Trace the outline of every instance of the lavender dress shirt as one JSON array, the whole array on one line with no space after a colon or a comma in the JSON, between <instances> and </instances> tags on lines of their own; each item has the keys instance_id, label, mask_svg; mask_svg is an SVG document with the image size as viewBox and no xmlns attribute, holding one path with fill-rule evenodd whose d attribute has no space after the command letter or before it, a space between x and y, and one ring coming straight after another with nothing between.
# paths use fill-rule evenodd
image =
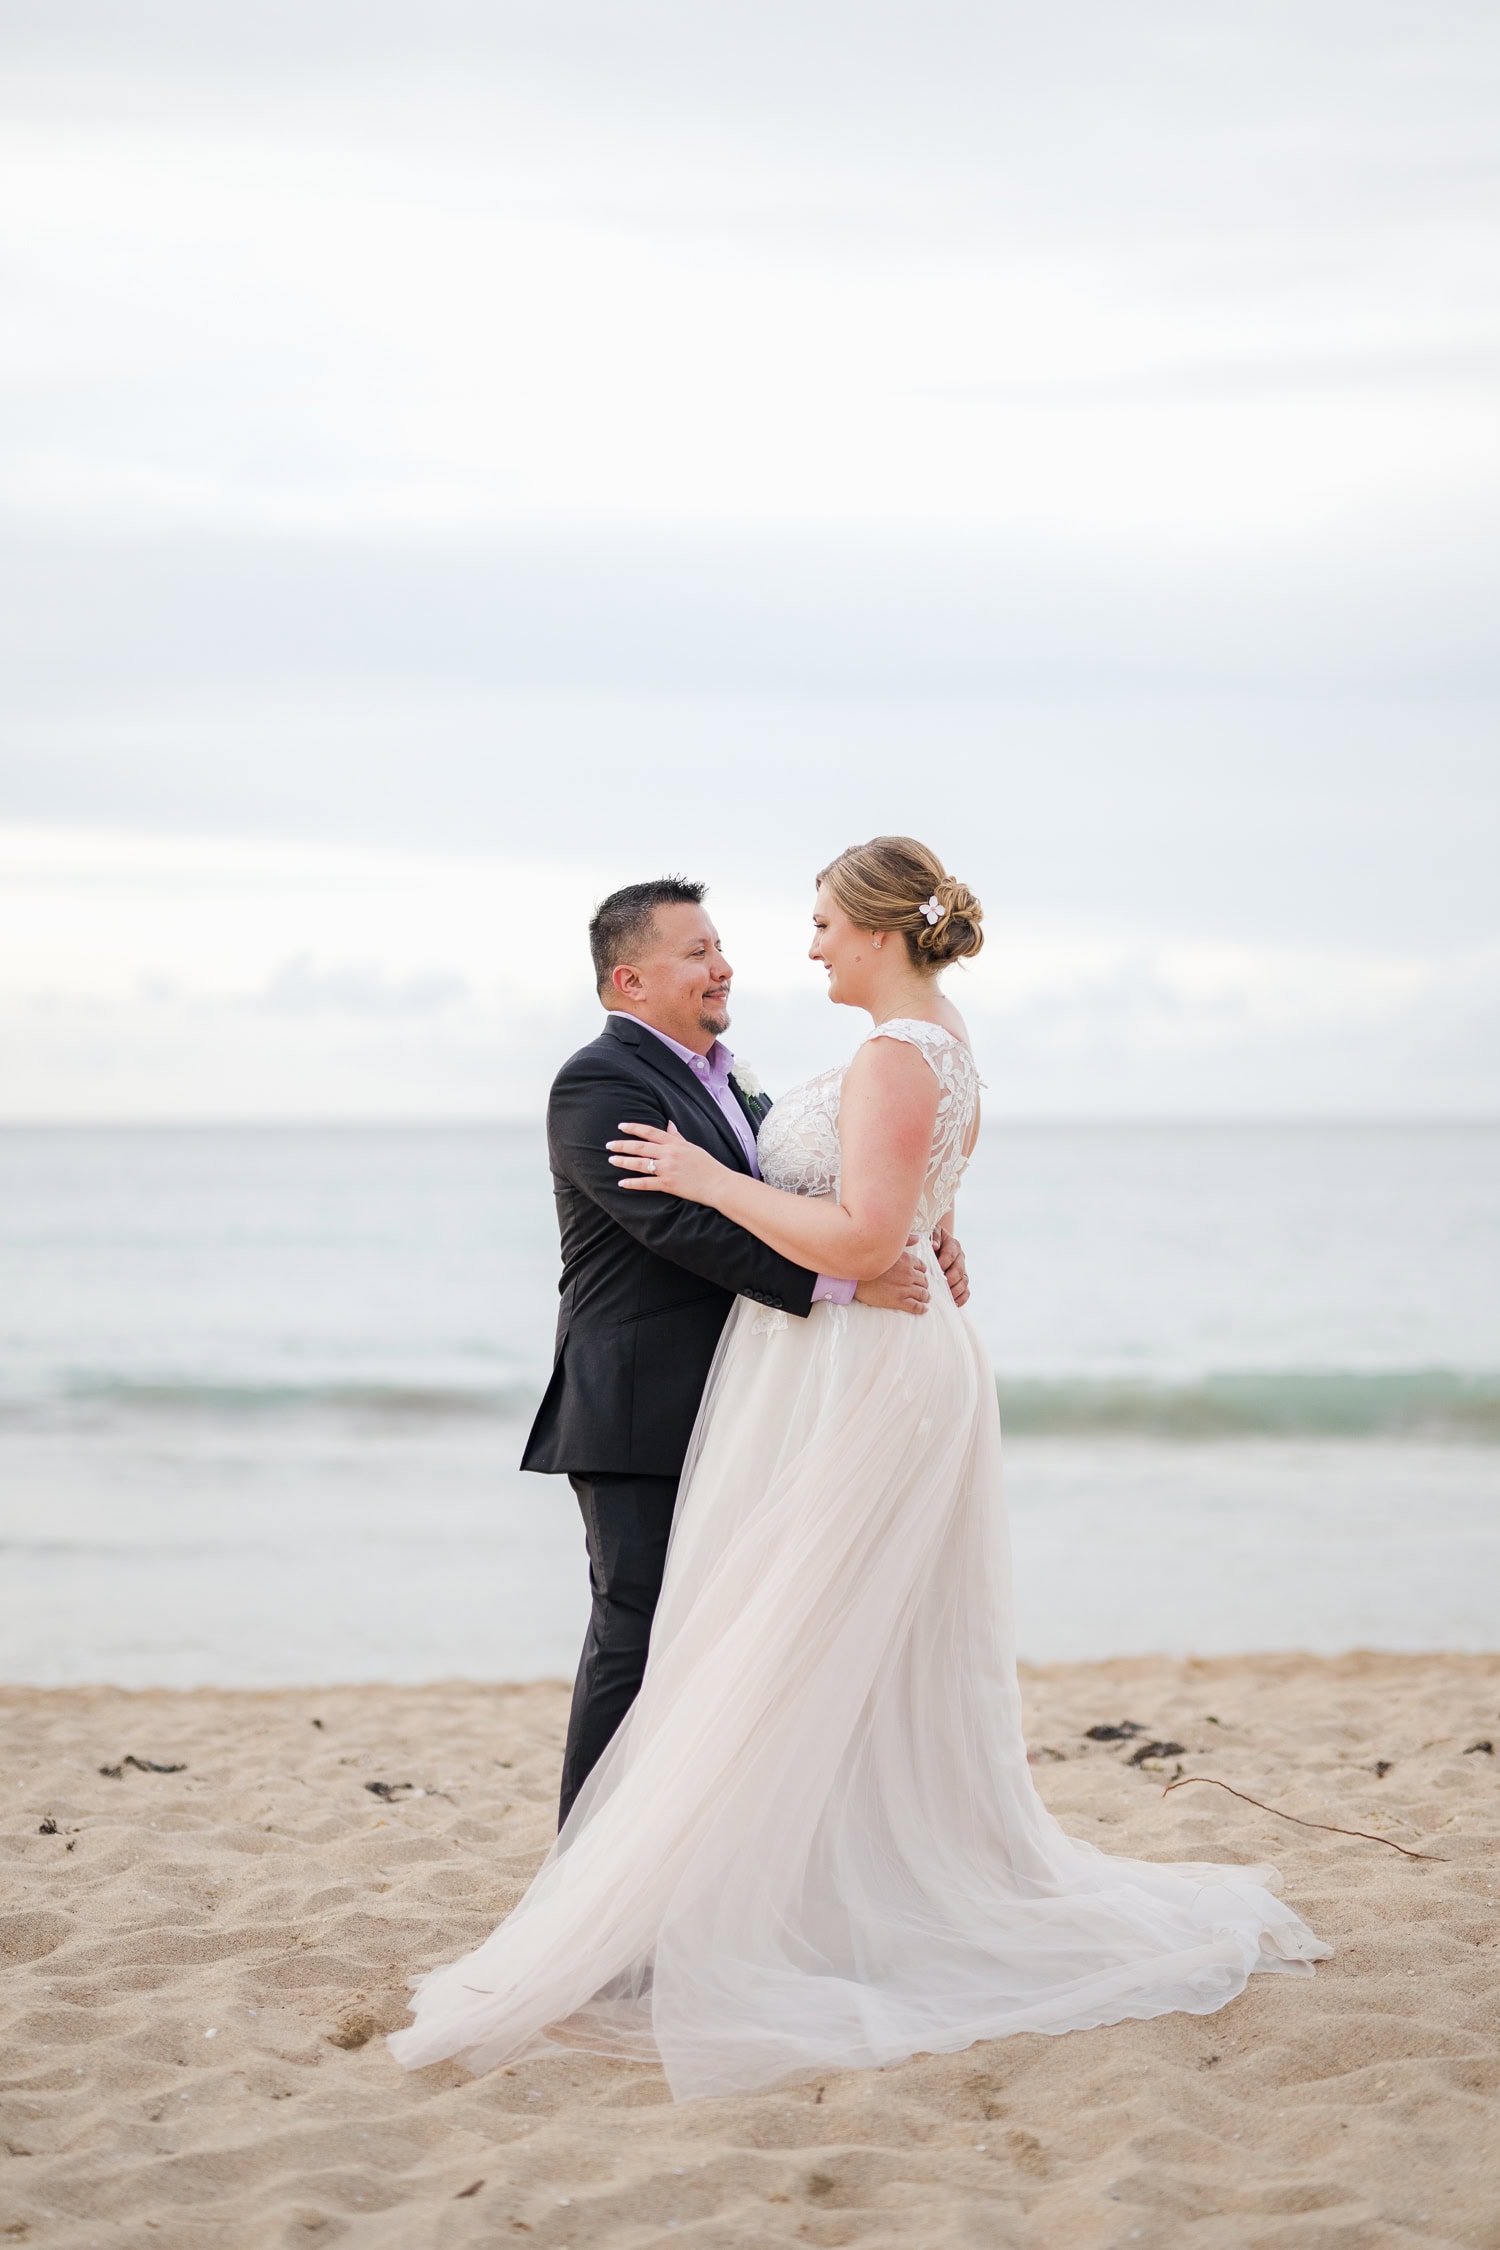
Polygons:
<instances>
[{"instance_id":1,"label":"lavender dress shirt","mask_svg":"<svg viewBox=\"0 0 1500 2250\"><path fill-rule=\"evenodd\" d=\"M734 1056L721 1040L716 1040L706 1056L700 1055L639 1017L638 1021L684 1062L704 1086L731 1127L745 1155L753 1178L761 1178L754 1134L729 1082ZM818 1275L811 1301L847 1304L853 1300L857 1285L854 1280Z\"/></svg>"}]
</instances>

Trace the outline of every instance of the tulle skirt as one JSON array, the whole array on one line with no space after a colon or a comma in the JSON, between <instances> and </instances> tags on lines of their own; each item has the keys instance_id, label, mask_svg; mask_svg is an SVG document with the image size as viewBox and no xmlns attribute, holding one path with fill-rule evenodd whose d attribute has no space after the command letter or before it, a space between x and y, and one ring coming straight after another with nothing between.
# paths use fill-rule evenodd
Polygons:
<instances>
[{"instance_id":1,"label":"tulle skirt","mask_svg":"<svg viewBox=\"0 0 1500 2250\"><path fill-rule=\"evenodd\" d=\"M1273 1869L1115 1859L1066 1834L1039 1801L1027 1764L1017 1683L996 1390L984 1348L936 1273L926 1317L820 1305L802 1322L739 1301L722 1337L689 1452L643 1689L524 1898L477 1951L416 1981L412 2023L388 2042L406 2068L459 2054L476 2071L552 2049L586 2049L660 2062L675 2098L724 2093L1029 2031L1054 2033L1176 2010L1216 2011L1258 1970L1305 1975L1331 1951L1272 1893Z\"/></svg>"}]
</instances>

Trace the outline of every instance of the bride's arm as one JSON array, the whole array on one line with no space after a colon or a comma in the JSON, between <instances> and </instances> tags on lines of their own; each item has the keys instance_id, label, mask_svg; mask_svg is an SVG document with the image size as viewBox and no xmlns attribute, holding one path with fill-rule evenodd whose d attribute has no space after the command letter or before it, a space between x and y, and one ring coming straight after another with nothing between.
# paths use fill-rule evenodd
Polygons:
<instances>
[{"instance_id":1,"label":"bride's arm","mask_svg":"<svg viewBox=\"0 0 1500 2250\"><path fill-rule=\"evenodd\" d=\"M622 1139L607 1143L615 1168L637 1175L621 1182L623 1192L663 1192L712 1207L796 1263L830 1276L864 1282L886 1272L908 1240L929 1163L939 1095L936 1075L916 1047L878 1038L861 1047L844 1078L840 1113L841 1189L839 1200L792 1195L731 1169L676 1133L622 1121Z\"/></svg>"}]
</instances>

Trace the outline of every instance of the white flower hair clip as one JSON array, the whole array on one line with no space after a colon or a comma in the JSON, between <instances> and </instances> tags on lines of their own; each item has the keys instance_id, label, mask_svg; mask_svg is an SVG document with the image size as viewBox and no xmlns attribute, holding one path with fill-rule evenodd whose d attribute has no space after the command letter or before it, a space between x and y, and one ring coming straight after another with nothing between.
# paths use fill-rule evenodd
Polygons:
<instances>
[{"instance_id":1,"label":"white flower hair clip","mask_svg":"<svg viewBox=\"0 0 1500 2250\"><path fill-rule=\"evenodd\" d=\"M934 892L920 909L924 914L929 927L935 926L942 918L944 910Z\"/></svg>"}]
</instances>

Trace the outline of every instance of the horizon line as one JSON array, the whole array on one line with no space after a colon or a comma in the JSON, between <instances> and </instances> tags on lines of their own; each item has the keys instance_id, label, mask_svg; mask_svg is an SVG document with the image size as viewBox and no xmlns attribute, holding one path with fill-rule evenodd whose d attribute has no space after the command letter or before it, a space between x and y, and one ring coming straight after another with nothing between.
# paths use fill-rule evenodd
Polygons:
<instances>
[{"instance_id":1,"label":"horizon line","mask_svg":"<svg viewBox=\"0 0 1500 2250\"><path fill-rule=\"evenodd\" d=\"M1440 1111L1045 1111L990 1114L986 1123L998 1129L1134 1127L1161 1129L1286 1128L1500 1128L1500 1110L1454 1110ZM0 1117L0 1133L116 1131L380 1131L492 1131L545 1126L547 1112L542 1108L521 1114L401 1116L397 1115L147 1115Z\"/></svg>"}]
</instances>

